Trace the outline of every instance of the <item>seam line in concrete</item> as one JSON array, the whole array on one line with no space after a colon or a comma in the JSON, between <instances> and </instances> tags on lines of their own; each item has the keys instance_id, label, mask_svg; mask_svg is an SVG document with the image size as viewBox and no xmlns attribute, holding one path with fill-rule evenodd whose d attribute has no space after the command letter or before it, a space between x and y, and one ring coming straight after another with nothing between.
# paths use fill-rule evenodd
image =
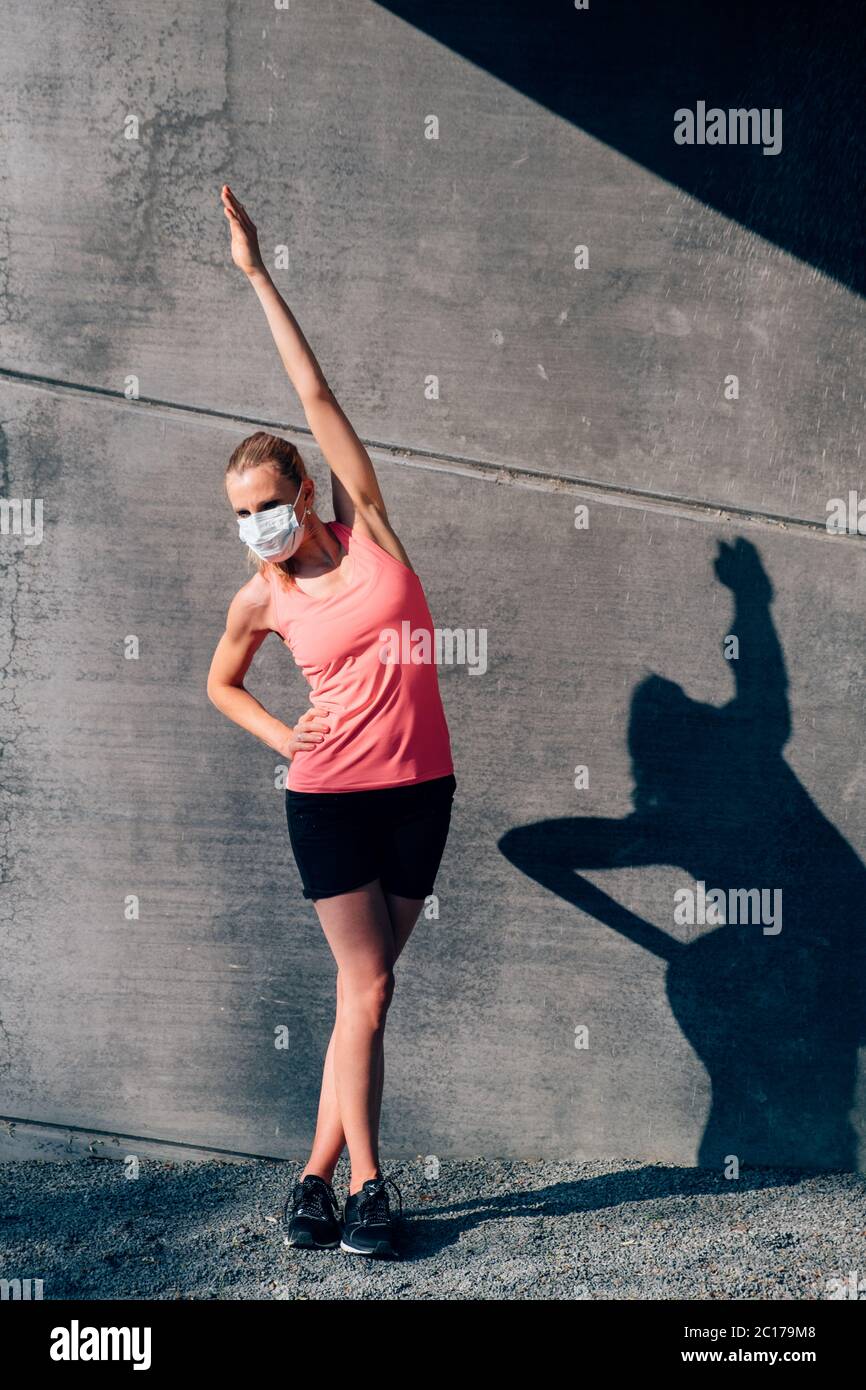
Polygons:
<instances>
[{"instance_id":1,"label":"seam line in concrete","mask_svg":"<svg viewBox=\"0 0 866 1390\"><path fill-rule=\"evenodd\" d=\"M86 1136L94 1136L111 1140L117 1139L142 1144L151 1144L183 1150L203 1152L230 1157L256 1159L265 1159L278 1162L291 1162L295 1160L277 1158L273 1155L219 1147L190 1141L181 1141L152 1136L133 1135L115 1131L107 1131L71 1124L35 1120L22 1117L0 1115L0 1124L42 1129L58 1136L71 1133Z\"/></svg>"},{"instance_id":2,"label":"seam line in concrete","mask_svg":"<svg viewBox=\"0 0 866 1390\"><path fill-rule=\"evenodd\" d=\"M864 537L828 532L825 523L818 520L663 493L581 477L558 474L521 465L506 464L361 438L364 447L406 466L470 476L478 480L597 498L610 503L719 520L736 519L787 530L793 529L833 542L861 542ZM0 367L0 379L45 389L98 398L136 408L146 407L157 413L188 415L218 424L251 425L261 429L305 436L315 443L310 427L145 396L130 400L120 391Z\"/></svg>"}]
</instances>

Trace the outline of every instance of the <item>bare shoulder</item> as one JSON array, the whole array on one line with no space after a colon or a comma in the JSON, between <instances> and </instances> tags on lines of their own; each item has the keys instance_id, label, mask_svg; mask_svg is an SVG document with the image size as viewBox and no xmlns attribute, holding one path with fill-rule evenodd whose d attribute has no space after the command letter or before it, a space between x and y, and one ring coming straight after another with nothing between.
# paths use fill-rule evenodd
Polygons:
<instances>
[{"instance_id":1,"label":"bare shoulder","mask_svg":"<svg viewBox=\"0 0 866 1390\"><path fill-rule=\"evenodd\" d=\"M414 573L413 567L403 546L383 510L372 507L363 509L356 507L353 520L352 532L376 544L394 559Z\"/></svg>"},{"instance_id":2,"label":"bare shoulder","mask_svg":"<svg viewBox=\"0 0 866 1390\"><path fill-rule=\"evenodd\" d=\"M235 594L229 605L226 625L237 630L243 629L247 631L272 630L272 597L269 582L257 571Z\"/></svg>"}]
</instances>

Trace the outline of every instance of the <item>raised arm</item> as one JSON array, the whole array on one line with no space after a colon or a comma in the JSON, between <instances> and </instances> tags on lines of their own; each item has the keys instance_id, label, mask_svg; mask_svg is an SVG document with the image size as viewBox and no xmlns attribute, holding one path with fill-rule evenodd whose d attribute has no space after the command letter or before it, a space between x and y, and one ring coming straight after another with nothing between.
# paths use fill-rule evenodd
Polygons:
<instances>
[{"instance_id":1,"label":"raised arm","mask_svg":"<svg viewBox=\"0 0 866 1390\"><path fill-rule=\"evenodd\" d=\"M736 698L726 707L730 716L749 721L752 739L773 750L780 751L790 737L792 725L788 696L788 681L783 651L769 610L773 597L772 585L763 567L759 553L751 543L740 536L732 546L720 540L715 569L719 581L732 590L735 601L735 616L730 632L738 638L738 657L730 662L736 686Z\"/></svg>"},{"instance_id":2,"label":"raised arm","mask_svg":"<svg viewBox=\"0 0 866 1390\"><path fill-rule=\"evenodd\" d=\"M260 253L255 225L227 184L222 189L223 208L230 225L232 258L237 266L246 274L260 301L285 370L299 398L312 433L330 469L336 519L359 530L411 569L410 561L390 524L372 461L328 385L321 368L296 319L271 280Z\"/></svg>"}]
</instances>

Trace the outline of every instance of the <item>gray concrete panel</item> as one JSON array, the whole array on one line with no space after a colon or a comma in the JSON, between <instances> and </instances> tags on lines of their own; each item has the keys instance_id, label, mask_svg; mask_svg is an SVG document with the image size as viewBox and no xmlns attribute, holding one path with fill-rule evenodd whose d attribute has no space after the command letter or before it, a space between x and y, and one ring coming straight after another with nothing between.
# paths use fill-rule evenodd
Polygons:
<instances>
[{"instance_id":1,"label":"gray concrete panel","mask_svg":"<svg viewBox=\"0 0 866 1390\"><path fill-rule=\"evenodd\" d=\"M486 670L444 665L439 672L459 779L454 822L438 884L440 919L420 922L403 960L388 1026L383 1151L400 1154L627 1157L718 1166L731 1153L742 1161L854 1167L865 1117L860 1065L866 787L857 731L864 686L862 545L824 532L722 522L698 511L513 483L375 456L393 522L424 582L436 626L487 633ZM221 483L226 458L246 428L130 403L5 383L3 496L44 499L42 543L2 536L5 639L2 666L4 944L0 1113L30 1121L248 1153L301 1157L309 1139L334 1002L333 962L291 860L275 755L222 717L205 699L205 675L229 599L248 573ZM783 931L676 924L673 895L703 879L708 888L783 888ZM271 638L257 658L247 684L270 710L287 717L302 712L306 688L287 651ZM713 565L739 535L755 547ZM724 640L739 635L739 662L725 660ZM300 441L321 487L322 461ZM738 621L724 577L742 593ZM128 895L138 897L139 919L125 920ZM286 1026L290 1046L277 1051L274 1030ZM578 506L587 505L588 529L574 526ZM576 767L588 767L589 786L575 787Z\"/></svg>"},{"instance_id":2,"label":"gray concrete panel","mask_svg":"<svg viewBox=\"0 0 866 1390\"><path fill-rule=\"evenodd\" d=\"M133 377L142 396L301 424L278 363L263 350L259 308L229 264L217 189L228 178L258 219L269 262L362 436L382 443L796 518L823 519L828 499L861 486L863 316L856 152L861 144L846 92L838 14L828 5L805 39L790 3L783 20L682 4L628 9L503 5L486 24L470 5L440 5L294 0L286 11L269 5L73 2L50 10L14 0L0 79L6 113L2 232L7 250L0 366L122 392ZM786 141L776 157L757 149L681 148L673 144L674 109L717 92L757 106L784 100ZM588 247L589 267L575 269L575 247ZM738 399L724 396L729 377L738 377Z\"/></svg>"}]
</instances>

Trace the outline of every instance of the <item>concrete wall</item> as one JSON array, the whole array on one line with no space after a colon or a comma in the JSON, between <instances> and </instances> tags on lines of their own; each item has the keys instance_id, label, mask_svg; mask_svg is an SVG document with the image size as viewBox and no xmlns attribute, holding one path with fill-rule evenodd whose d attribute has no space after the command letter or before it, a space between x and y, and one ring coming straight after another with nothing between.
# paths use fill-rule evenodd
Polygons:
<instances>
[{"instance_id":1,"label":"concrete wall","mask_svg":"<svg viewBox=\"0 0 866 1390\"><path fill-rule=\"evenodd\" d=\"M245 1153L301 1156L309 1139L333 1007L333 963L291 859L275 757L209 706L203 684L228 602L247 572L220 486L226 458L254 420L283 425L327 484L251 292L229 264L218 187L228 178L257 219L266 253L288 244L289 268L274 272L379 469L394 523L424 581L436 625L487 630L487 671L445 666L440 675L458 771L456 814L439 882L440 919L420 923L402 962L389 1025L383 1140L387 1154L609 1155L675 1162L857 1166L866 1107L862 1081L866 795L861 733L864 677L862 540L826 534L826 499L862 486L862 303L842 247L801 226L786 244L760 149L693 150L679 184L671 167L671 119L638 146L562 101L563 66L546 102L455 27L436 34L406 7L291 0L289 8L181 3L15 6L1 75L10 137L3 149L2 497L44 499L43 543L2 536L3 920L0 1113L23 1122ZM675 923L674 893L698 882L782 890L783 930ZM249 688L286 719L304 708L304 683L276 640L256 657ZM545 21L548 44L588 66L594 10ZM802 116L783 152L786 206L794 195ZM500 32L503 62L530 20L511 7ZM643 111L635 72L633 125L662 119L659 87ZM574 245L589 245L589 269L574 269ZM706 95L684 79L680 106ZM723 655L729 633L741 640L736 663ZM139 139L123 138L128 115L140 117ZM428 116L439 116L439 140L423 138ZM723 396L728 374L739 376L739 399Z\"/></svg>"}]
</instances>

